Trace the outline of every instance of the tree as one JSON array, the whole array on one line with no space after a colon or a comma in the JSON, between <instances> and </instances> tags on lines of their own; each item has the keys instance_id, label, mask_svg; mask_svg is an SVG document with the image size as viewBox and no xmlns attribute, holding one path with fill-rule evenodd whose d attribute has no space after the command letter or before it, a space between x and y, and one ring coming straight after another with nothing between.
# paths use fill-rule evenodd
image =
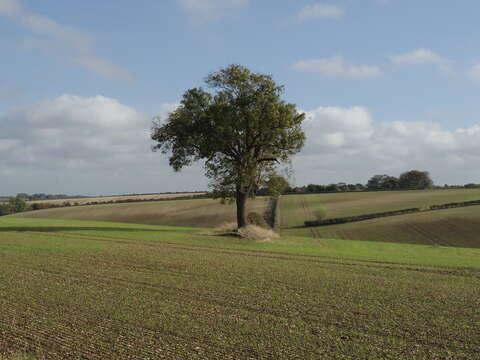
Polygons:
<instances>
[{"instance_id":1,"label":"tree","mask_svg":"<svg viewBox=\"0 0 480 360\"><path fill-rule=\"evenodd\" d=\"M426 171L412 170L407 172L402 173L399 178L399 184L401 189L427 189L433 187L433 182L430 177L429 173Z\"/></svg>"},{"instance_id":2,"label":"tree","mask_svg":"<svg viewBox=\"0 0 480 360\"><path fill-rule=\"evenodd\" d=\"M305 139L301 126L305 114L297 112L295 105L287 103L280 98L285 88L276 84L270 75L255 73L240 65L231 65L207 76L205 83L213 92L208 92L200 88L193 88L186 91L178 108L169 114L165 122L154 118L151 137L156 143L152 150L160 150L165 154L170 154L169 161L174 170L178 171L196 161L205 160L206 176L211 180L210 185L215 196L224 199L235 199L237 211L237 223L239 228L246 226L246 209L247 199L255 194L260 185L265 183L278 164L288 163L290 157L303 147Z\"/></svg>"},{"instance_id":3,"label":"tree","mask_svg":"<svg viewBox=\"0 0 480 360\"><path fill-rule=\"evenodd\" d=\"M373 177L369 179L366 186L368 190L382 190L382 185L384 178L388 176L389 175L374 175Z\"/></svg>"},{"instance_id":4,"label":"tree","mask_svg":"<svg viewBox=\"0 0 480 360\"><path fill-rule=\"evenodd\" d=\"M10 197L8 203L8 208L9 208L11 213L15 213L24 211L26 207L26 203L23 199L14 197Z\"/></svg>"},{"instance_id":5,"label":"tree","mask_svg":"<svg viewBox=\"0 0 480 360\"><path fill-rule=\"evenodd\" d=\"M270 196L275 197L280 195L284 193L290 186L290 185L287 179L283 176L276 174L272 174L268 179L266 182L266 194Z\"/></svg>"},{"instance_id":6,"label":"tree","mask_svg":"<svg viewBox=\"0 0 480 360\"><path fill-rule=\"evenodd\" d=\"M367 185L367 189L370 190L394 190L399 188L399 181L396 177L383 174L385 175L375 175L368 181Z\"/></svg>"}]
</instances>

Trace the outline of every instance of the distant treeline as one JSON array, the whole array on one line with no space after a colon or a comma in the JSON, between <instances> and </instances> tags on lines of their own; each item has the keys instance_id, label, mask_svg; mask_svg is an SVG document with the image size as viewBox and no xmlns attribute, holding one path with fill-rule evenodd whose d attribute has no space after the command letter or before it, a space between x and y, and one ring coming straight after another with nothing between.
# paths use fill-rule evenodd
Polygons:
<instances>
[{"instance_id":1,"label":"distant treeline","mask_svg":"<svg viewBox=\"0 0 480 360\"><path fill-rule=\"evenodd\" d=\"M427 170L425 171L412 170L403 173L398 177L385 174L381 175L375 175L370 178L366 184L357 183L355 184L349 184L342 182L335 184L322 185L320 184L311 184L299 187L287 187L283 194L296 193L328 193L343 192L366 191L380 191L403 190L445 189L458 189L465 188L469 189L480 188L480 184L469 183L464 185L453 185L435 186Z\"/></svg>"},{"instance_id":2,"label":"distant treeline","mask_svg":"<svg viewBox=\"0 0 480 360\"><path fill-rule=\"evenodd\" d=\"M105 198L111 197L130 196L141 196L163 194L170 194L191 193L193 194L202 192L198 191L196 192L173 192L155 193L133 194L114 195L106 196L101 195L99 196L72 195L58 194L51 194L39 193L37 194L19 193L15 196L26 201L31 201L54 200L68 200L75 199L96 198L100 197Z\"/></svg>"},{"instance_id":3,"label":"distant treeline","mask_svg":"<svg viewBox=\"0 0 480 360\"><path fill-rule=\"evenodd\" d=\"M54 194L36 193L38 194L36 194L19 193L15 196L26 201L31 201L52 200L71 199L76 198L87 198L87 196L77 195Z\"/></svg>"}]
</instances>

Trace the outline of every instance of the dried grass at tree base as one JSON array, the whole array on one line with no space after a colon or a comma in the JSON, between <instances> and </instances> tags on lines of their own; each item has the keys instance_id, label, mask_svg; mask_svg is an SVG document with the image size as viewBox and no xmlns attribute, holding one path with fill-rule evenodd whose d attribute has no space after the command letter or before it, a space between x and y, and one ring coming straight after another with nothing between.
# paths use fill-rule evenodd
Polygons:
<instances>
[{"instance_id":1,"label":"dried grass at tree base","mask_svg":"<svg viewBox=\"0 0 480 360\"><path fill-rule=\"evenodd\" d=\"M273 231L273 230L254 225L248 225L242 228L238 229L236 222L232 222L228 223L225 223L213 229L213 233L208 233L208 235L238 236L252 240L263 241L268 241L279 238L279 235Z\"/></svg>"}]
</instances>

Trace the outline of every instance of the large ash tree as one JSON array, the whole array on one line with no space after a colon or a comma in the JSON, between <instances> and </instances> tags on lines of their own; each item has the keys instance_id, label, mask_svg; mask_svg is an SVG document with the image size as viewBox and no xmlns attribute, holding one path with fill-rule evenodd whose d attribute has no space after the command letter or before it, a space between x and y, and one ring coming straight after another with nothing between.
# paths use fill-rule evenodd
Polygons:
<instances>
[{"instance_id":1,"label":"large ash tree","mask_svg":"<svg viewBox=\"0 0 480 360\"><path fill-rule=\"evenodd\" d=\"M253 196L260 185L265 184L279 165L288 163L290 157L302 148L305 138L301 125L306 115L298 112L295 105L287 103L281 99L284 88L276 84L270 75L255 73L240 65L231 65L207 76L205 81L210 92L200 88L193 88L186 91L178 108L169 114L165 121L155 118L153 122L152 139L157 142L153 149L169 155L169 163L176 172L198 160L205 160L206 176L211 180L210 185L216 197L236 200L237 222L239 228L246 226L246 206L248 198Z\"/></svg>"}]
</instances>

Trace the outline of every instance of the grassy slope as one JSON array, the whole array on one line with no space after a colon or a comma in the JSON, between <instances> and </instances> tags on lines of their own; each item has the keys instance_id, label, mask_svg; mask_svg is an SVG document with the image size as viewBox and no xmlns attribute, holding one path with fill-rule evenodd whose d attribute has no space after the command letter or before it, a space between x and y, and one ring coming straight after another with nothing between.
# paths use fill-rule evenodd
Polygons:
<instances>
[{"instance_id":1,"label":"grassy slope","mask_svg":"<svg viewBox=\"0 0 480 360\"><path fill-rule=\"evenodd\" d=\"M285 230L287 234L302 236L310 236L343 239L361 240L434 245L480 248L480 206L469 207L452 209L382 218L359 222L313 228L291 229Z\"/></svg>"},{"instance_id":2,"label":"grassy slope","mask_svg":"<svg viewBox=\"0 0 480 360\"><path fill-rule=\"evenodd\" d=\"M304 221L314 219L315 210L322 207L326 209L328 217L338 217L385 211L452 202L458 202L480 199L480 190L463 190L377 192L282 196L281 203L282 231L286 234L298 236L388 242L480 248L480 207L476 206L382 218L366 221L336 225L310 228L302 227Z\"/></svg>"},{"instance_id":3,"label":"grassy slope","mask_svg":"<svg viewBox=\"0 0 480 360\"><path fill-rule=\"evenodd\" d=\"M300 226L307 220L315 220L314 213L316 209L321 208L325 209L329 218L357 215L416 207L422 207L428 205L467 201L480 199L480 189L453 189L451 190L407 191L366 192L352 193L322 194L300 195L287 195L282 197L281 206L281 215L282 225L287 227Z\"/></svg>"},{"instance_id":4,"label":"grassy slope","mask_svg":"<svg viewBox=\"0 0 480 360\"><path fill-rule=\"evenodd\" d=\"M225 222L233 222L235 219L235 209L234 205L221 205L218 200L204 199L197 199L195 200L182 200L151 202L147 202L69 207L34 211L23 213L16 215L20 217L69 219L122 222L142 224L180 226L213 227L217 226ZM258 198L249 202L250 211L254 211L263 213L267 204L267 198Z\"/></svg>"},{"instance_id":5,"label":"grassy slope","mask_svg":"<svg viewBox=\"0 0 480 360\"><path fill-rule=\"evenodd\" d=\"M195 229L111 223L2 217L0 223L0 352L23 350L50 358L218 358L387 359L438 358L473 359L480 345L478 301L480 294L480 250L429 246L285 237L273 243L257 243L241 239L194 235Z\"/></svg>"}]
</instances>

